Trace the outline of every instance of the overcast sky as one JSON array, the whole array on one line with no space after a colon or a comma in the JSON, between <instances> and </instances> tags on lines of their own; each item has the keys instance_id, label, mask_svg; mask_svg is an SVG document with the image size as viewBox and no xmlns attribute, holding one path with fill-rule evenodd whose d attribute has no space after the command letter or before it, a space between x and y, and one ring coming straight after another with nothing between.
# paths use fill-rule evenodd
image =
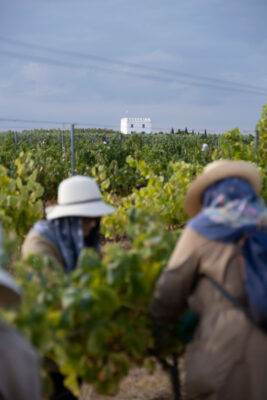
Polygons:
<instances>
[{"instance_id":1,"label":"overcast sky","mask_svg":"<svg viewBox=\"0 0 267 400\"><path fill-rule=\"evenodd\" d=\"M106 126L119 129L121 116L151 117L154 130L175 128L206 129L221 132L237 127L243 130L253 130L261 114L262 107L267 101L267 0L71 0L0 0L0 119L15 119L88 123L97 126ZM40 127L45 124L19 123L0 121L0 132L7 128Z\"/></svg>"}]
</instances>

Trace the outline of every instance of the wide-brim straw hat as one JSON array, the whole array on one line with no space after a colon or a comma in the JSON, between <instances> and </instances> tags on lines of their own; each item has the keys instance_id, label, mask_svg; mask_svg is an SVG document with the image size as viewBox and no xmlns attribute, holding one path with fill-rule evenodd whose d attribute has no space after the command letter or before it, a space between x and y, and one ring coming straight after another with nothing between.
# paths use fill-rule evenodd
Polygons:
<instances>
[{"instance_id":1,"label":"wide-brim straw hat","mask_svg":"<svg viewBox=\"0 0 267 400\"><path fill-rule=\"evenodd\" d=\"M114 213L114 208L102 201L101 193L97 184L92 178L78 175L66 179L61 182L58 189L58 204L52 207L51 206L46 209L47 219L52 219L75 216L80 217L100 217Z\"/></svg>"},{"instance_id":2,"label":"wide-brim straw hat","mask_svg":"<svg viewBox=\"0 0 267 400\"><path fill-rule=\"evenodd\" d=\"M20 289L12 278L5 270L1 269L0 270L0 306L7 306L14 305L20 302L21 298L21 291Z\"/></svg>"},{"instance_id":3,"label":"wide-brim straw hat","mask_svg":"<svg viewBox=\"0 0 267 400\"><path fill-rule=\"evenodd\" d=\"M260 191L262 182L261 174L260 173L256 166L251 163L245 161L227 160L220 160L211 163L206 166L201 174L196 177L190 185L185 198L185 210L190 217L195 216L202 208L202 200L204 192L206 189L217 181L230 177L237 177L245 179L250 183L257 193Z\"/></svg>"}]
</instances>

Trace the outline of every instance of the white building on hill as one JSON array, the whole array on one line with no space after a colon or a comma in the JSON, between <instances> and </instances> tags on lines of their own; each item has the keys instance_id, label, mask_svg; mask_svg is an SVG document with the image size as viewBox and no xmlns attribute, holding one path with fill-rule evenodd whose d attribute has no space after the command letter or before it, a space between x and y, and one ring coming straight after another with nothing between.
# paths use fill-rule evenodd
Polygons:
<instances>
[{"instance_id":1,"label":"white building on hill","mask_svg":"<svg viewBox=\"0 0 267 400\"><path fill-rule=\"evenodd\" d=\"M152 133L152 129L151 120L150 118L131 118L125 117L127 118L121 118L121 133L128 134L133 133L131 132L139 133L143 132L148 133Z\"/></svg>"}]
</instances>

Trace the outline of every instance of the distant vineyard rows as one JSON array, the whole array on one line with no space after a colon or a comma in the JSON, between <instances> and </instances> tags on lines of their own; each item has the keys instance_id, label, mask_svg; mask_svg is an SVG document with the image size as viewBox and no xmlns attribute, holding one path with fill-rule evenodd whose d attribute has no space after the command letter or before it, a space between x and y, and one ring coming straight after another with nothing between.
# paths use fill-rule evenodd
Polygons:
<instances>
[{"instance_id":1,"label":"distant vineyard rows","mask_svg":"<svg viewBox=\"0 0 267 400\"><path fill-rule=\"evenodd\" d=\"M71 167L70 138L68 132L29 132L15 145L14 134L10 132L0 139L1 158L0 175L0 218L5 230L5 251L2 258L4 264L14 275L23 288L24 296L21 308L14 312L5 313L4 317L19 328L38 349L41 355L55 361L66 378L66 384L75 394L79 392L78 379L94 384L97 389L105 393L114 393L120 380L134 364L152 366L151 351L155 346L152 325L147 312L155 281L166 264L187 217L183 209L184 196L188 186L194 177L210 161L223 158L248 160L257 164L263 175L262 197L267 201L267 105L256 128L260 131L258 148L256 154L253 136L242 136L236 128L219 137L187 134L130 135L122 138L118 133L96 132L76 132L76 173L92 176L98 181L105 200L116 206L116 213L103 219L102 232L107 240L130 242L129 250L125 250L118 244L105 246L103 259L92 251L84 251L76 270L66 276L49 261L36 256L24 264L19 259L20 244L27 232L36 220L42 218L44 202L56 200L57 187L60 181L70 175ZM165 338L162 357L171 354L174 349L180 354L189 335L178 320L171 337ZM202 143L207 143L209 148L201 152ZM62 134L66 137L62 147Z\"/></svg>"}]
</instances>

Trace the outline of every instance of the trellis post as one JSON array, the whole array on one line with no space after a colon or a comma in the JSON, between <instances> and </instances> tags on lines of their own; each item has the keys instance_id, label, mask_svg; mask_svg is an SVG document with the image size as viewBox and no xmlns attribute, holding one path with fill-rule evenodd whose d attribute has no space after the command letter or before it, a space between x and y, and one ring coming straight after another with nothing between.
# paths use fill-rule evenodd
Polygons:
<instances>
[{"instance_id":1,"label":"trellis post","mask_svg":"<svg viewBox=\"0 0 267 400\"><path fill-rule=\"evenodd\" d=\"M256 156L258 147L259 139L259 132L260 131L256 130L255 135L255 140L254 144L255 142L254 149L254 153Z\"/></svg>"},{"instance_id":2,"label":"trellis post","mask_svg":"<svg viewBox=\"0 0 267 400\"><path fill-rule=\"evenodd\" d=\"M75 124L71 124L71 146L72 162L72 175L76 174L75 173L75 137L74 128Z\"/></svg>"},{"instance_id":3,"label":"trellis post","mask_svg":"<svg viewBox=\"0 0 267 400\"><path fill-rule=\"evenodd\" d=\"M65 143L65 138L64 133L63 131L61 136L62 148L62 155L64 155Z\"/></svg>"},{"instance_id":4,"label":"trellis post","mask_svg":"<svg viewBox=\"0 0 267 400\"><path fill-rule=\"evenodd\" d=\"M16 130L14 133L14 137L15 147L17 147L18 143L18 134Z\"/></svg>"}]
</instances>

